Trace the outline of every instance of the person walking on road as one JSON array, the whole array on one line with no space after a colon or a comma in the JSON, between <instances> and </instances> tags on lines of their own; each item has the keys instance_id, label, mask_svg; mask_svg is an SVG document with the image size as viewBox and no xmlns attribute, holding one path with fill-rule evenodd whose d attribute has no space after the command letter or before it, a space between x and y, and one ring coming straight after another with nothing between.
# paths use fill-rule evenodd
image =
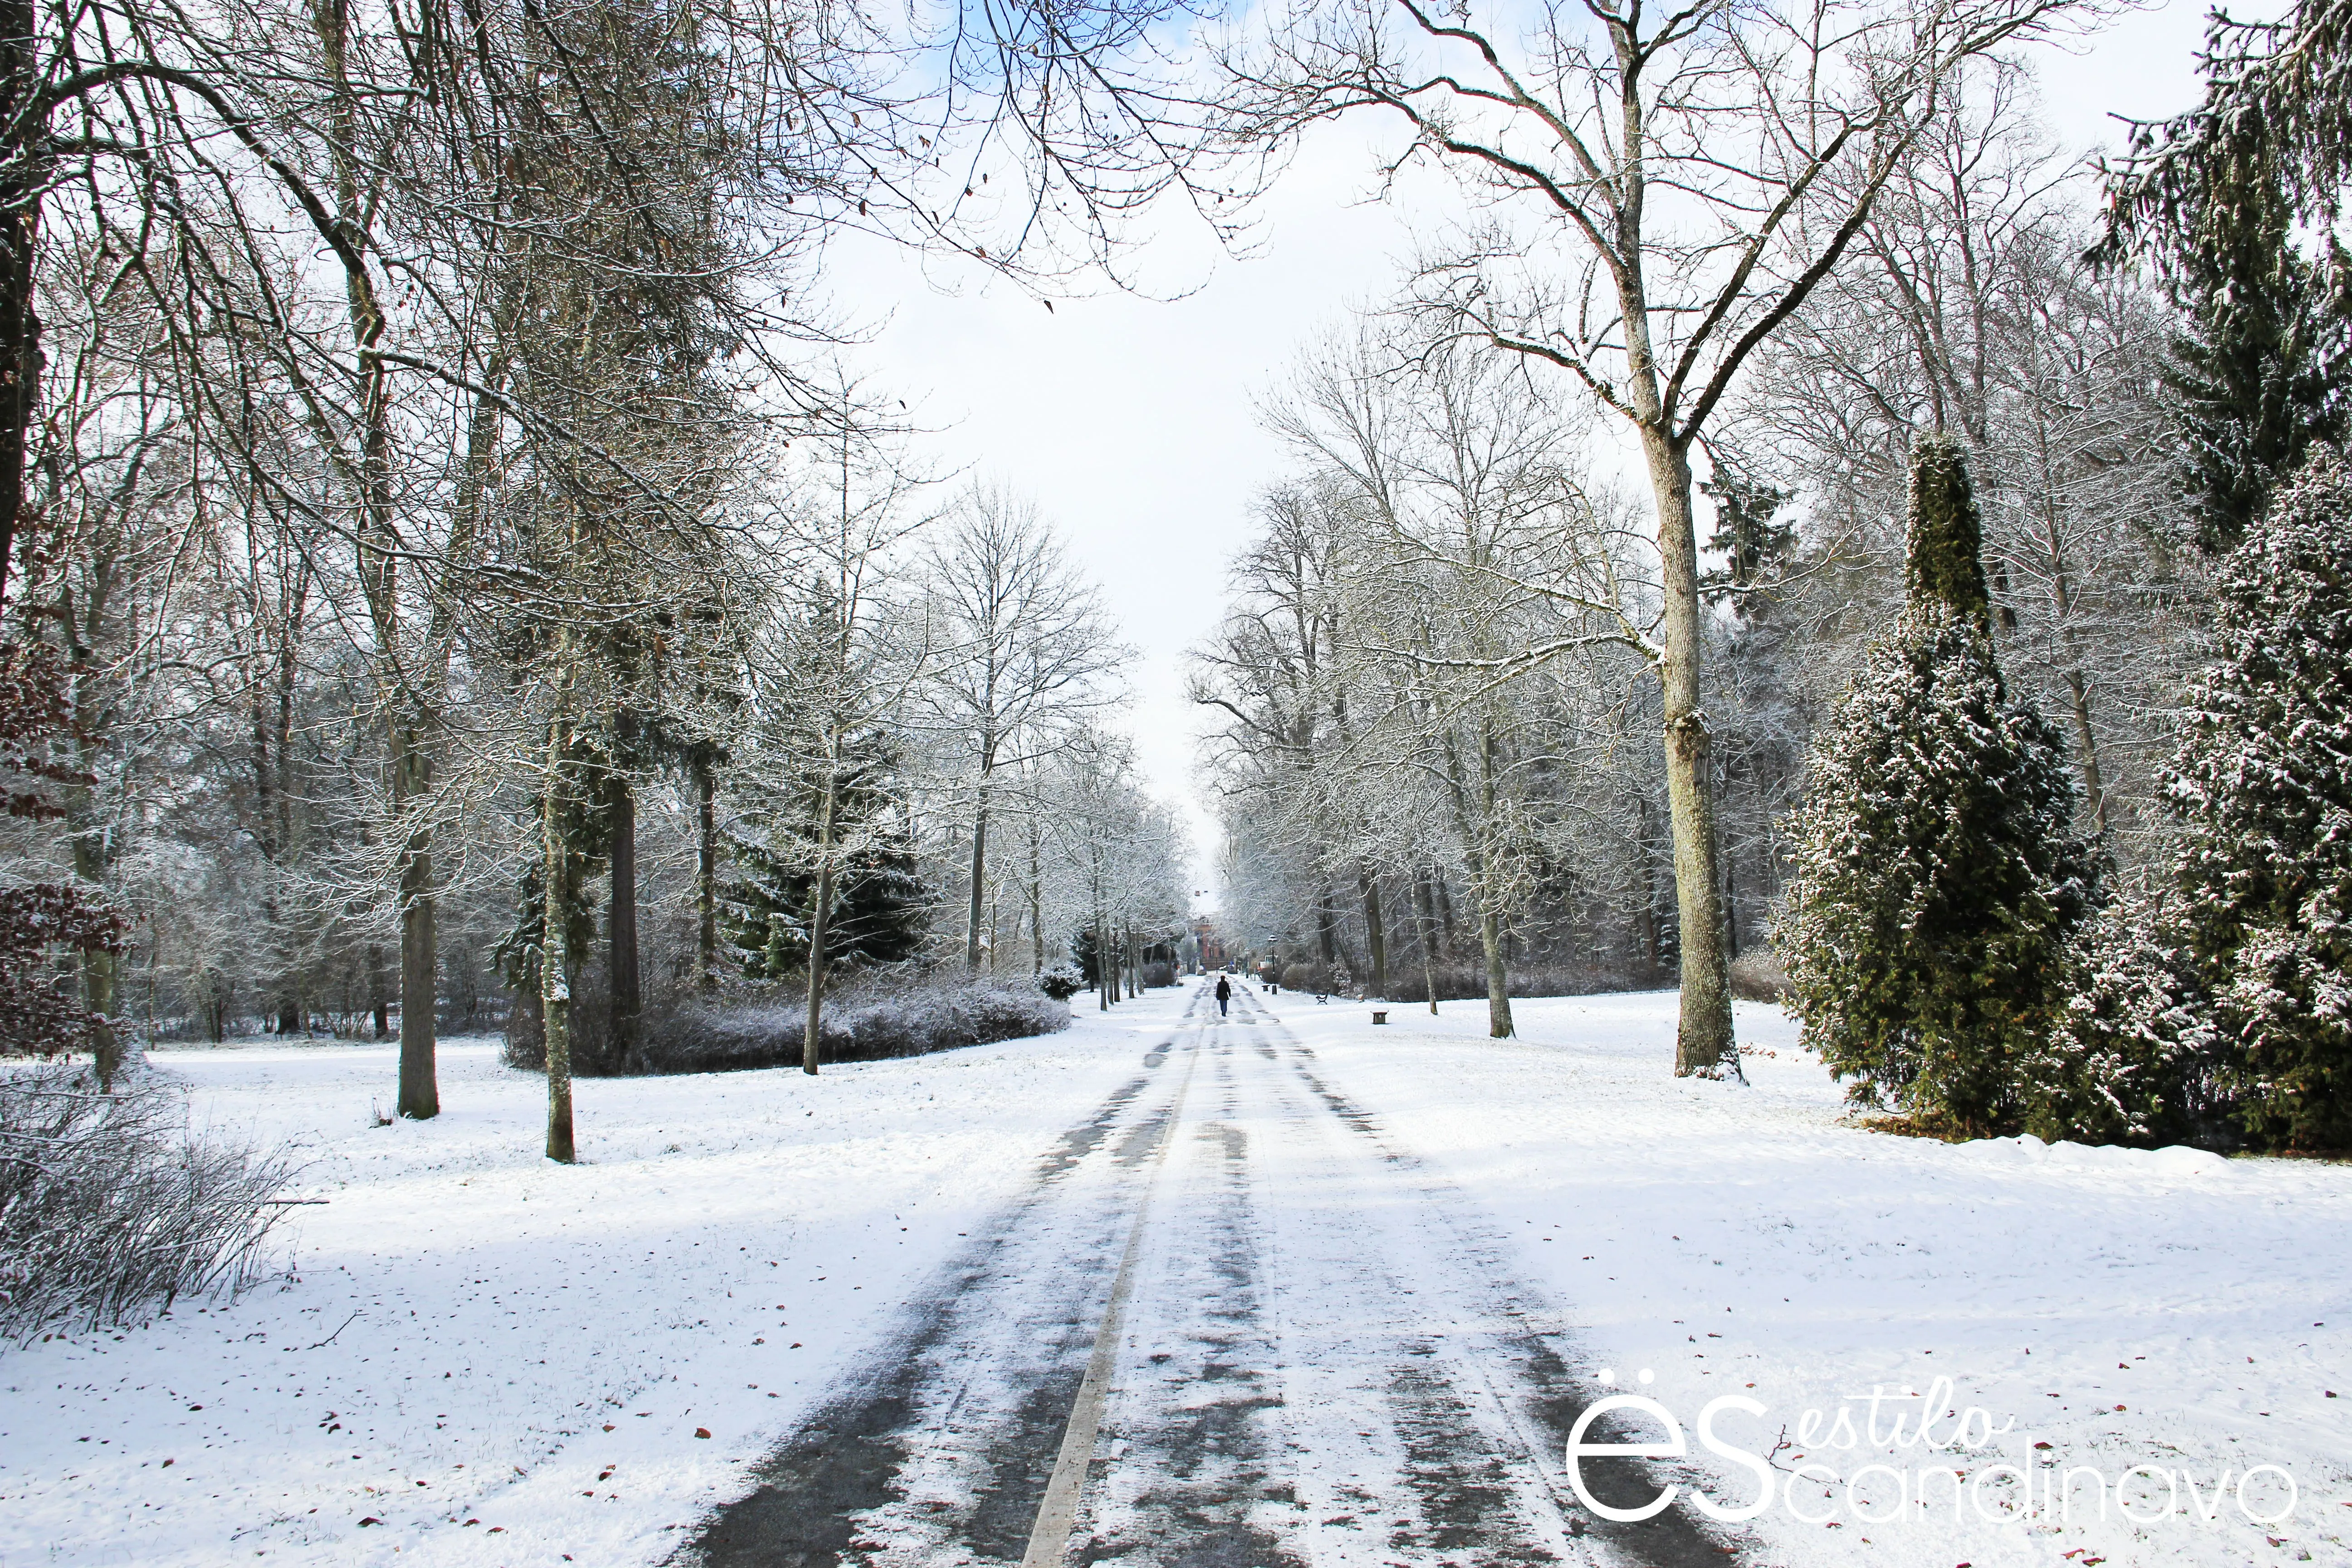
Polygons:
<instances>
[{"instance_id":1,"label":"person walking on road","mask_svg":"<svg viewBox=\"0 0 2352 1568\"><path fill-rule=\"evenodd\" d=\"M1232 988L1227 978L1221 975L1214 994L1219 1005L1221 1016L1227 1016L1232 994Z\"/></svg>"}]
</instances>

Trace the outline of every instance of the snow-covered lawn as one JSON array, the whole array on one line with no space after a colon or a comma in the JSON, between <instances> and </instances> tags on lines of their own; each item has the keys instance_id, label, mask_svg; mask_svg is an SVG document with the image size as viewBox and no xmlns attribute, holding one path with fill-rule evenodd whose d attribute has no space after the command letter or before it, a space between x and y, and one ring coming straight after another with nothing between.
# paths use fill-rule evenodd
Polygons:
<instances>
[{"instance_id":1,"label":"snow-covered lawn","mask_svg":"<svg viewBox=\"0 0 2352 1568\"><path fill-rule=\"evenodd\" d=\"M309 1563L636 1563L658 1560L701 1506L727 1489L901 1295L981 1216L1015 1192L1041 1153L1127 1077L1170 1011L1141 1003L1060 1035L898 1062L838 1066L814 1081L793 1070L576 1083L581 1164L561 1168L542 1159L544 1080L503 1068L489 1041L445 1044L439 1059L443 1115L427 1123L372 1124L392 1102L395 1053L391 1047L329 1046L155 1052L154 1065L194 1083L201 1116L225 1128L299 1141L313 1156L300 1192L331 1201L294 1211L295 1277L223 1309L192 1302L137 1331L0 1351L0 1568L26 1563L216 1564L267 1556Z\"/></svg>"},{"instance_id":2,"label":"snow-covered lawn","mask_svg":"<svg viewBox=\"0 0 2352 1568\"><path fill-rule=\"evenodd\" d=\"M1183 994L1166 991L1054 1037L895 1063L579 1085L583 1164L564 1170L540 1160L541 1083L499 1067L488 1042L444 1047L440 1120L380 1128L370 1112L391 1102L393 1052L349 1045L158 1053L215 1124L300 1142L312 1156L302 1191L331 1202L293 1211L296 1275L226 1308L194 1302L135 1331L0 1351L0 1563L219 1564L262 1556L320 1563L634 1563L656 1562L881 1328L888 1312L1169 1030ZM1658 994L1519 1003L1520 1040L1485 1040L1482 1003L1394 1007L1390 1026L1285 994L1272 1004L1317 1053L1324 1077L1519 1235L1524 1275L1565 1302L1594 1359L1688 1424L1718 1394L1760 1400L1767 1416L1725 1415L1726 1442L1766 1448L1785 1423L1784 1468L1825 1460L1794 1495L1811 1524L1778 1504L1753 1522L1767 1562L1955 1563L2352 1562L2352 1168L2307 1163L1916 1142L1843 1125L1838 1093L1774 1009L1742 1008L1751 1088L1677 1082L1669 1076L1675 998ZM1913 1475L1952 1460L1885 1443L1840 1447L1839 1402L1866 1428L1871 1391L1927 1390L1949 1377L1949 1406L2016 1424L1994 1447L2115 1478L2145 1463L2134 1506L2150 1514L2188 1478L2170 1518L2142 1525L2093 1517L2080 1479L2074 1521L2061 1533L2001 1523L1878 1529L1816 1482L1875 1460ZM2294 1514L2266 1531L2247 1521L2232 1491L2203 1522L2215 1478L2276 1464L2300 1487ZM1737 1463L1708 1461L1732 1500L1752 1492ZM2266 1514L2285 1500L2267 1473L2244 1496ZM1981 1491L1990 1510L2016 1483L1993 1474ZM1928 1478L1937 1517L1948 1521L1948 1481ZM1864 1478L1864 1509L1892 1482Z\"/></svg>"},{"instance_id":3,"label":"snow-covered lawn","mask_svg":"<svg viewBox=\"0 0 2352 1568\"><path fill-rule=\"evenodd\" d=\"M1299 1005L1286 994L1274 1004L1348 1092L1522 1235L1528 1279L1549 1284L1626 1392L1650 1395L1688 1426L1708 1400L1730 1393L1762 1402L1762 1419L1726 1410L1717 1430L1732 1447L1769 1450L1786 1429L1783 1470L1815 1460L1843 1482L1873 1462L1895 1468L1860 1479L1861 1510L1886 1515L1899 1480L1928 1497L1933 1524L1875 1530L1818 1470L1753 1524L1791 1563L1958 1564L2352 1563L2352 1165L2010 1142L1950 1145L1873 1133L1845 1123L1841 1093L1776 1007L1739 1005L1748 1089L1671 1079L1675 997L1647 993L1517 1003L1518 1040L1486 1040L1483 1003L1392 1008L1388 1029L1370 1028L1363 1010ZM2077 1475L2063 1531L1952 1521L1950 1453L1869 1439L1870 1394L1926 1393L1948 1377L1948 1408L2011 1430L1957 1459L1969 1476L2001 1459L2098 1472L2109 1488L2134 1465L2155 1467L2127 1483L2139 1526L2098 1511L2091 1476ZM2247 1520L2235 1489L2249 1468L2279 1465L2299 1488L2292 1516L2265 1531ZM1920 1402L1886 1398L1878 1408L1878 1434L1918 1430ZM1709 1463L1731 1504L1755 1496L1753 1479L1735 1462ZM1987 1516L2022 1495L2013 1478L1990 1473L1978 1485ZM2243 1494L2255 1513L2274 1514L2289 1499L2266 1471Z\"/></svg>"}]
</instances>

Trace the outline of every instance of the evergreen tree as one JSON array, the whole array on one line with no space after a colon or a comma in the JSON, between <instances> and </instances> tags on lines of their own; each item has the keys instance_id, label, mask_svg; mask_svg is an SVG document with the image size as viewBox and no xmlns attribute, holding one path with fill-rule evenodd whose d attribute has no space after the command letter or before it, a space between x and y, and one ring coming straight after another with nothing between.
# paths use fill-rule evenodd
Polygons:
<instances>
[{"instance_id":1,"label":"evergreen tree","mask_svg":"<svg viewBox=\"0 0 2352 1568\"><path fill-rule=\"evenodd\" d=\"M922 877L910 836L897 819L883 784L893 760L878 737L867 736L852 744L835 809L846 848L835 879L825 944L827 968L901 962L915 955L927 937L935 897ZM730 832L725 844L730 869L719 891L727 936L747 979L778 980L806 971L818 873L813 852L822 799L814 781L799 780L785 796L746 815L752 826Z\"/></svg>"},{"instance_id":2,"label":"evergreen tree","mask_svg":"<svg viewBox=\"0 0 2352 1568\"><path fill-rule=\"evenodd\" d=\"M2189 832L2179 866L2179 916L2204 973L2221 1037L2242 1076L2239 1114L2258 1142L2290 1148L2352 1149L2352 465L2339 450L2322 447L2258 519L2217 573L2217 660L2191 688L2187 741L2166 785Z\"/></svg>"},{"instance_id":3,"label":"evergreen tree","mask_svg":"<svg viewBox=\"0 0 2352 1568\"><path fill-rule=\"evenodd\" d=\"M2046 1035L2060 996L2068 939L2095 905L2099 872L2095 847L2074 826L2080 795L2059 733L2032 708L2005 693L1991 638L1975 505L1958 445L1941 437L1921 438L1913 459L1907 608L1891 635L1874 646L1817 746L1807 796L1796 816L1794 865L1779 939L1805 1037L1861 1103L1891 1104L1929 1127L1980 1135L2020 1123L2019 1068Z\"/></svg>"},{"instance_id":4,"label":"evergreen tree","mask_svg":"<svg viewBox=\"0 0 2352 1568\"><path fill-rule=\"evenodd\" d=\"M2346 277L2347 259L2331 238L2322 265L2304 260L2292 247L2285 214L2273 195L2240 216L2246 221L2188 247L2170 269L2173 293L2189 325L2174 344L2166 383L2178 395L2183 480L2200 550L2218 556L2234 548L2279 484L2316 444L2341 439L2345 426L2341 386L2347 321L2334 280Z\"/></svg>"},{"instance_id":5,"label":"evergreen tree","mask_svg":"<svg viewBox=\"0 0 2352 1568\"><path fill-rule=\"evenodd\" d=\"M1745 617L1748 615L1748 591L1775 577L1797 545L1795 526L1777 520L1790 494L1742 472L1727 458L1718 456L1715 476L1698 487L1715 503L1717 523L1706 546L1726 557L1725 566L1700 574L1700 589L1712 603L1730 596L1735 611Z\"/></svg>"},{"instance_id":6,"label":"evergreen tree","mask_svg":"<svg viewBox=\"0 0 2352 1568\"><path fill-rule=\"evenodd\" d=\"M835 884L833 914L826 942L829 963L853 966L902 962L920 951L935 900L908 839L898 834L849 856ZM722 889L728 934L747 979L780 980L803 972L808 956L808 928L816 882L816 871L791 848L779 849L760 839L730 838L727 847L734 872Z\"/></svg>"},{"instance_id":7,"label":"evergreen tree","mask_svg":"<svg viewBox=\"0 0 2352 1568\"><path fill-rule=\"evenodd\" d=\"M2079 934L2063 1005L2046 1040L2023 1066L2024 1131L2049 1141L2151 1145L2217 1141L2224 1096L2211 1009L2193 957L2160 909L2121 905L2101 911Z\"/></svg>"},{"instance_id":8,"label":"evergreen tree","mask_svg":"<svg viewBox=\"0 0 2352 1568\"><path fill-rule=\"evenodd\" d=\"M2189 326L2175 342L2167 383L2178 395L2183 483L2200 549L2219 556L2233 548L2271 495L2315 445L2342 440L2346 428L2343 372L2352 347L2352 262L2329 232L2341 205L2352 102L2352 7L2344 0L2301 0L2281 24L2239 22L2213 12L2202 61L2206 96L2195 110L2134 131L2131 157L2109 174L2109 230L2093 256L2110 264L2133 251L2151 258ZM2298 254L2294 236L2305 225L2324 236L2315 259Z\"/></svg>"}]
</instances>

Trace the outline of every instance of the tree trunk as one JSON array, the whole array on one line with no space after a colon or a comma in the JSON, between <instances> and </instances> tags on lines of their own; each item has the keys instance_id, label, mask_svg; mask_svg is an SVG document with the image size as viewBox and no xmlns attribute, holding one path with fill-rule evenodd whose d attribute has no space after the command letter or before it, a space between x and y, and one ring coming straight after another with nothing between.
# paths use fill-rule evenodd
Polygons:
<instances>
[{"instance_id":1,"label":"tree trunk","mask_svg":"<svg viewBox=\"0 0 2352 1568\"><path fill-rule=\"evenodd\" d=\"M1042 925L1042 865L1040 836L1033 810L1029 819L1027 830L1029 855L1028 901L1033 949L1033 976L1041 973L1045 964L1045 941Z\"/></svg>"},{"instance_id":2,"label":"tree trunk","mask_svg":"<svg viewBox=\"0 0 2352 1568\"><path fill-rule=\"evenodd\" d=\"M1637 829L1640 837L1643 899L1641 926L1646 961L1653 971L1663 970L1664 963L1656 870L1655 840L1650 800L1644 790L1637 798Z\"/></svg>"},{"instance_id":3,"label":"tree trunk","mask_svg":"<svg viewBox=\"0 0 2352 1568\"><path fill-rule=\"evenodd\" d=\"M110 1090L121 1071L124 1054L120 1035L110 1021L116 1010L121 956L104 948L83 949L78 953L84 1005L100 1019L90 1028L91 1063L102 1090ZM77 879L93 889L102 889L109 869L110 828L98 818L96 804L88 786L77 784L68 790L68 818L72 826L71 856ZM80 746L85 771L95 771L94 745L86 742Z\"/></svg>"},{"instance_id":4,"label":"tree trunk","mask_svg":"<svg viewBox=\"0 0 2352 1568\"><path fill-rule=\"evenodd\" d=\"M1428 878L1425 872L1416 870L1413 879L1414 900L1418 919L1422 963L1427 1005L1433 1016L1437 1016L1439 1011L1434 975L1434 943L1437 933Z\"/></svg>"},{"instance_id":5,"label":"tree trunk","mask_svg":"<svg viewBox=\"0 0 2352 1568\"><path fill-rule=\"evenodd\" d=\"M1736 854L1727 846L1723 856L1725 880L1725 902L1727 942L1727 963L1737 961L1741 951L1738 921Z\"/></svg>"},{"instance_id":6,"label":"tree trunk","mask_svg":"<svg viewBox=\"0 0 2352 1568\"><path fill-rule=\"evenodd\" d=\"M1098 907L1093 918L1096 983L1099 1011L1109 1011L1115 998L1110 969L1111 956L1106 923Z\"/></svg>"},{"instance_id":7,"label":"tree trunk","mask_svg":"<svg viewBox=\"0 0 2352 1568\"><path fill-rule=\"evenodd\" d=\"M1499 914L1491 899L1481 898L1480 934L1487 983L1491 1037L1507 1038L1515 1036L1515 1026L1507 988L1507 958Z\"/></svg>"},{"instance_id":8,"label":"tree trunk","mask_svg":"<svg viewBox=\"0 0 2352 1568\"><path fill-rule=\"evenodd\" d=\"M1358 879L1367 931L1368 950L1372 968L1371 994L1380 1000L1387 997L1387 955L1382 909L1377 879L1373 878L1367 864L1360 859L1358 866Z\"/></svg>"},{"instance_id":9,"label":"tree trunk","mask_svg":"<svg viewBox=\"0 0 2352 1568\"><path fill-rule=\"evenodd\" d=\"M389 994L384 984L383 949L378 943L370 942L364 950L373 1034L373 1038L380 1040L388 1037L391 1032Z\"/></svg>"},{"instance_id":10,"label":"tree trunk","mask_svg":"<svg viewBox=\"0 0 2352 1568\"><path fill-rule=\"evenodd\" d=\"M1681 994L1675 1063L1676 1075L1739 1078L1724 950L1717 837L1712 783L1711 737L1701 704L1702 609L1698 592L1691 476L1685 447L1651 426L1641 432L1657 512L1665 649L1663 668L1664 746L1677 897Z\"/></svg>"},{"instance_id":11,"label":"tree trunk","mask_svg":"<svg viewBox=\"0 0 2352 1568\"><path fill-rule=\"evenodd\" d=\"M1516 1031L1507 992L1507 956L1503 943L1500 915L1485 847L1484 827L1494 820L1495 795L1492 765L1493 736L1481 730L1482 798L1486 811L1484 822L1472 820L1469 795L1457 748L1450 735L1445 745L1449 790L1463 838L1470 888L1478 899L1480 942L1486 973L1491 1038L1511 1037Z\"/></svg>"},{"instance_id":12,"label":"tree trunk","mask_svg":"<svg viewBox=\"0 0 2352 1568\"><path fill-rule=\"evenodd\" d=\"M810 934L802 1071L814 1077L820 1070L822 1011L826 978L827 945L835 882L833 850L839 784L838 768L828 768L820 816L820 859L809 924Z\"/></svg>"},{"instance_id":13,"label":"tree trunk","mask_svg":"<svg viewBox=\"0 0 2352 1568\"><path fill-rule=\"evenodd\" d=\"M2075 731L2086 796L2091 808L2095 831L2104 838L2109 828L2108 805L2094 727L2087 684L2078 660L2065 673L2071 716Z\"/></svg>"},{"instance_id":14,"label":"tree trunk","mask_svg":"<svg viewBox=\"0 0 2352 1568\"><path fill-rule=\"evenodd\" d=\"M717 989L718 944L715 889L717 851L715 823L715 783L711 764L708 757L697 756L693 764L697 816L697 990L707 994Z\"/></svg>"},{"instance_id":15,"label":"tree trunk","mask_svg":"<svg viewBox=\"0 0 2352 1568\"><path fill-rule=\"evenodd\" d=\"M1508 952L1501 918L1501 900L1497 895L1491 856L1482 851L1480 861L1486 871L1480 881L1481 944L1487 973L1491 1036L1497 1038L1511 1037L1516 1032L1508 994L1507 969ZM1482 721L1480 737L1480 799L1484 814L1482 828L1500 820L1496 758L1499 742L1490 718Z\"/></svg>"},{"instance_id":16,"label":"tree trunk","mask_svg":"<svg viewBox=\"0 0 2352 1568\"><path fill-rule=\"evenodd\" d=\"M358 576L375 643L379 691L390 699L390 826L401 840L397 886L402 928L402 1023L397 1110L419 1120L438 1114L437 1081L435 1065L437 953L430 852L431 829L417 809L429 790L429 713L418 711L403 651L400 564L405 552L394 516L389 372L380 346L387 320L362 258L373 246L362 221L362 176L358 163L358 97L348 70L350 11L346 0L319 0L311 13L331 91L328 143L334 170L334 226L345 242L343 270L347 319L354 356L359 448L356 458Z\"/></svg>"},{"instance_id":17,"label":"tree trunk","mask_svg":"<svg viewBox=\"0 0 2352 1568\"><path fill-rule=\"evenodd\" d=\"M124 1054L120 1035L111 1021L117 998L120 961L118 954L101 950L84 950L79 958L85 1005L100 1018L90 1028L93 1068L102 1089L110 1089L121 1069Z\"/></svg>"},{"instance_id":18,"label":"tree trunk","mask_svg":"<svg viewBox=\"0 0 2352 1568\"><path fill-rule=\"evenodd\" d=\"M42 193L47 180L47 116L35 114L33 101L42 87L37 52L37 9L30 0L0 0L0 124L5 124L11 142L0 163L0 598L4 596L24 521L26 448L42 375L41 324L37 307L35 268Z\"/></svg>"},{"instance_id":19,"label":"tree trunk","mask_svg":"<svg viewBox=\"0 0 2352 1568\"><path fill-rule=\"evenodd\" d=\"M610 1051L615 1067L626 1066L634 1058L642 1004L637 915L638 896L634 788L627 775L616 768L606 775L606 802L611 838L608 926L610 985Z\"/></svg>"},{"instance_id":20,"label":"tree trunk","mask_svg":"<svg viewBox=\"0 0 2352 1568\"><path fill-rule=\"evenodd\" d=\"M571 999L570 978L568 871L562 811L569 741L568 721L560 709L550 723L548 770L541 805L543 917L541 970L541 1022L549 1096L546 1154L551 1160L572 1163L575 1155L569 1029Z\"/></svg>"},{"instance_id":21,"label":"tree trunk","mask_svg":"<svg viewBox=\"0 0 2352 1568\"><path fill-rule=\"evenodd\" d=\"M971 881L969 898L965 962L970 972L978 973L981 962L981 934L986 872L987 840L990 824L989 788L984 772L977 795L970 868Z\"/></svg>"},{"instance_id":22,"label":"tree trunk","mask_svg":"<svg viewBox=\"0 0 2352 1568\"><path fill-rule=\"evenodd\" d=\"M2063 677L2085 790L2095 832L2104 837L2109 829L2109 812L2095 729L2082 641L2073 614L2071 574L2055 510L2046 500L2042 510L2042 540L2048 563L2053 605L2067 659ZM2045 474L2051 468L2046 429L2038 441Z\"/></svg>"},{"instance_id":23,"label":"tree trunk","mask_svg":"<svg viewBox=\"0 0 2352 1568\"><path fill-rule=\"evenodd\" d=\"M395 778L394 814L395 821L405 816L412 823L399 861L398 892L401 927L400 1052L397 1114L414 1119L430 1119L439 1111L436 1055L437 1015L436 908L429 830L417 817L417 805L429 788L427 758L418 725L395 727L393 763Z\"/></svg>"}]
</instances>

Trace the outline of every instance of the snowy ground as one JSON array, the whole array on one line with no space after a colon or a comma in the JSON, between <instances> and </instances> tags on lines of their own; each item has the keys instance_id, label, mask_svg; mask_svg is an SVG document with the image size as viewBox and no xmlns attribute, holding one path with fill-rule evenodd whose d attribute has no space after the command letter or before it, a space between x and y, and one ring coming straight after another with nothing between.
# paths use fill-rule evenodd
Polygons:
<instances>
[{"instance_id":1,"label":"snowy ground","mask_svg":"<svg viewBox=\"0 0 2352 1568\"><path fill-rule=\"evenodd\" d=\"M1476 1283L1554 1303L1592 1390L1612 1378L1694 1426L1708 1399L1738 1394L1766 1407L1718 1417L1727 1445L1775 1454L1773 1506L1725 1536L1757 1563L2003 1564L2352 1563L2352 1167L1901 1140L1843 1126L1836 1090L1772 1009L1742 1009L1751 1088L1672 1080L1673 997L1640 995L1520 1003L1521 1040L1484 1040L1482 1003L1399 1008L1376 1030L1363 1009L1280 996L1263 1027L1198 1070L1193 1110L1276 1148L1282 1180L1177 1152L1168 1181L1226 1174L1226 1205L1255 1206L1255 1231L1153 1209L1160 1237L1130 1325L1138 1352L1176 1352L1187 1269L1239 1235L1258 1237L1272 1345L1314 1331L1318 1303L1284 1290L1278 1269L1355 1223L1383 1238L1412 1230L1411 1205L1350 1216L1339 1144L1281 1146L1275 1073L1311 1072L1499 1245L1477 1254L1494 1281L1420 1280L1438 1315ZM897 1310L1035 1187L1037 1162L1135 1078L1147 1049L1174 1035L1183 994L1164 992L1050 1038L834 1071L582 1083L583 1164L565 1170L539 1160L541 1084L500 1068L487 1043L445 1047L441 1119L380 1128L370 1113L391 1100L392 1052L352 1046L158 1053L214 1123L300 1141L312 1155L304 1190L330 1203L294 1211L295 1276L226 1307L193 1303L135 1331L0 1351L0 1568L37 1563L646 1563L669 1556L896 1320ZM1885 1440L1946 1379L1942 1406L2007 1432L1956 1451ZM1116 1512L1150 1490L1150 1447L1123 1448L1112 1411L1096 1510ZM2044 1500L2051 1466L2074 1474L2073 1518L2024 1517L2016 1473L2039 1458L2032 1492ZM1738 1460L1709 1458L1696 1472L1728 1503L1756 1492ZM1303 1406L1337 1365L1262 1368ZM1306 1531L1290 1551L1350 1560L1339 1532ZM2132 1523L2093 1500L2131 1468ZM1950 1468L1969 1475L1982 1506L1952 1517Z\"/></svg>"}]
</instances>

